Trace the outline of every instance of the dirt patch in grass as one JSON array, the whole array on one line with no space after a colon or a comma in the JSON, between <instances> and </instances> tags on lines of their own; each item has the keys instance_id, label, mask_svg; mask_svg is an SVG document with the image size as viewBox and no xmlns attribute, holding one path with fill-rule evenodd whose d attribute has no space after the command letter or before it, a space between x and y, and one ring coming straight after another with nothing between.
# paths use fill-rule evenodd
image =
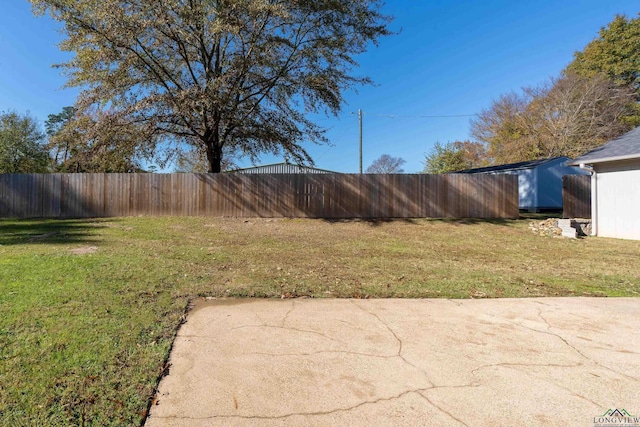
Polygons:
<instances>
[{"instance_id":1,"label":"dirt patch in grass","mask_svg":"<svg viewBox=\"0 0 640 427\"><path fill-rule=\"evenodd\" d=\"M70 253L74 255L78 255L91 254L95 253L98 249L98 247L94 246L82 246L84 247L75 248L70 250Z\"/></svg>"}]
</instances>

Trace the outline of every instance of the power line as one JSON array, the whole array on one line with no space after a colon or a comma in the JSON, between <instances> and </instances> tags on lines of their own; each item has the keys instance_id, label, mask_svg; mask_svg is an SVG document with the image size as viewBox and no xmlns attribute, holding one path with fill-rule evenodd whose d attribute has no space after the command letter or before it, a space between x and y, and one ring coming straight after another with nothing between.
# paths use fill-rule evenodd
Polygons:
<instances>
[{"instance_id":1,"label":"power line","mask_svg":"<svg viewBox=\"0 0 640 427\"><path fill-rule=\"evenodd\" d=\"M392 118L452 118L471 117L475 117L480 115L476 113L474 114L448 114L420 115L413 115L393 114L371 113L367 113L363 111L362 114L364 116L372 116ZM318 120L311 120L314 121L320 121L320 122L345 119L351 115L358 115L357 111L353 112L350 112L350 114L339 115L334 118L325 118Z\"/></svg>"},{"instance_id":2,"label":"power line","mask_svg":"<svg viewBox=\"0 0 640 427\"><path fill-rule=\"evenodd\" d=\"M333 141L331 141L331 144L324 153L323 153L315 160L319 160L340 142L349 130L354 126L354 122L352 122L348 124L346 128L339 137Z\"/></svg>"},{"instance_id":3,"label":"power line","mask_svg":"<svg viewBox=\"0 0 640 427\"><path fill-rule=\"evenodd\" d=\"M358 114L359 130L359 170L361 175L363 173L362 160L362 146L363 140L362 119L364 115L371 115L379 117L396 118L449 118L472 117L478 116L478 114L467 114L445 115L407 115L385 114L365 113L360 109L356 112L350 112L351 115ZM323 157L334 146L330 146L327 150L320 155L317 160ZM352 126L349 126L338 139L340 140Z\"/></svg>"},{"instance_id":4,"label":"power line","mask_svg":"<svg viewBox=\"0 0 640 427\"><path fill-rule=\"evenodd\" d=\"M450 118L465 117L469 117L478 116L478 114L468 114L446 115L405 115L385 114L372 114L379 117L400 118Z\"/></svg>"}]
</instances>

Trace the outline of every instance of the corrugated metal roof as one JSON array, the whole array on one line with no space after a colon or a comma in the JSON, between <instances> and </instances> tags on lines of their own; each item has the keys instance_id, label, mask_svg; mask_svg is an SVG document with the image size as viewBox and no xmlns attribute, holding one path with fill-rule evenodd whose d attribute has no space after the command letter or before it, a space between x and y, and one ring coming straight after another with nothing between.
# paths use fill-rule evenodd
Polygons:
<instances>
[{"instance_id":1,"label":"corrugated metal roof","mask_svg":"<svg viewBox=\"0 0 640 427\"><path fill-rule=\"evenodd\" d=\"M287 163L278 163L276 164L264 165L240 169L229 171L229 173L252 174L324 174L339 173L337 172L305 166Z\"/></svg>"},{"instance_id":2,"label":"corrugated metal roof","mask_svg":"<svg viewBox=\"0 0 640 427\"><path fill-rule=\"evenodd\" d=\"M567 160L569 157L555 157L557 158L543 159L507 164L485 167L477 168L454 172L455 173L463 173L468 174L483 173L503 171L517 170L530 169L552 162L559 160L557 159Z\"/></svg>"},{"instance_id":3,"label":"corrugated metal roof","mask_svg":"<svg viewBox=\"0 0 640 427\"><path fill-rule=\"evenodd\" d=\"M567 165L578 165L582 163L586 164L593 163L640 158L640 126L633 130L619 137L614 139L595 149L567 163Z\"/></svg>"}]
</instances>

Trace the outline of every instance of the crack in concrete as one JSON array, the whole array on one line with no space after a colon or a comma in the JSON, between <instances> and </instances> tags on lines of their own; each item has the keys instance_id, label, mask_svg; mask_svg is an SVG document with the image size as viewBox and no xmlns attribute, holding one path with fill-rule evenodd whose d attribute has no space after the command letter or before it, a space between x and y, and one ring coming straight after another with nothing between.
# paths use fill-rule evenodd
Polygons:
<instances>
[{"instance_id":1,"label":"crack in concrete","mask_svg":"<svg viewBox=\"0 0 640 427\"><path fill-rule=\"evenodd\" d=\"M256 311L252 306L251 312L260 322L261 325L267 325L267 324L264 320Z\"/></svg>"},{"instance_id":2,"label":"crack in concrete","mask_svg":"<svg viewBox=\"0 0 640 427\"><path fill-rule=\"evenodd\" d=\"M548 363L550 364L538 363L521 363L503 362L498 363L482 365L471 370L470 372L473 376L477 371L488 368L493 367L548 367L571 368L575 368L583 365L582 363L578 363L569 365L558 364Z\"/></svg>"},{"instance_id":3,"label":"crack in concrete","mask_svg":"<svg viewBox=\"0 0 640 427\"><path fill-rule=\"evenodd\" d=\"M317 335L325 338L332 341L339 343L343 345L347 345L347 343L331 337L319 332L311 330L302 329L291 327L287 327L262 324L264 325L244 325L236 327L231 328L230 330L246 329L251 328L268 328L277 329L290 330Z\"/></svg>"},{"instance_id":4,"label":"crack in concrete","mask_svg":"<svg viewBox=\"0 0 640 427\"><path fill-rule=\"evenodd\" d=\"M370 315L376 318L393 336L398 343L398 347L397 356L401 356L403 345L402 341L392 329L383 321L380 318L376 313L371 312L360 306L353 300L350 300L350 302L361 310Z\"/></svg>"},{"instance_id":5,"label":"crack in concrete","mask_svg":"<svg viewBox=\"0 0 640 427\"><path fill-rule=\"evenodd\" d=\"M533 302L537 304L543 305L549 307L556 307L555 305L549 304L545 302L543 302L538 299L534 299Z\"/></svg>"},{"instance_id":6,"label":"crack in concrete","mask_svg":"<svg viewBox=\"0 0 640 427\"><path fill-rule=\"evenodd\" d=\"M558 334L551 331L553 327L542 314L542 310L538 310L538 315L543 321L547 326L548 332L540 331L530 328L528 329L542 333L546 333L556 337L563 341L566 345L572 349L582 357L598 366L622 376L632 379L636 381L640 381L640 379L627 374L616 370L602 364L586 355L580 350L573 345L569 343L567 339Z\"/></svg>"},{"instance_id":7,"label":"crack in concrete","mask_svg":"<svg viewBox=\"0 0 640 427\"><path fill-rule=\"evenodd\" d=\"M248 353L243 353L246 355L257 355L277 357L308 356L316 355L321 354L348 354L357 356L361 356L387 359L400 357L396 354L390 355L379 355L367 353L358 352L343 350L321 350L313 352L289 353L264 353L260 352Z\"/></svg>"},{"instance_id":8,"label":"crack in concrete","mask_svg":"<svg viewBox=\"0 0 640 427\"><path fill-rule=\"evenodd\" d=\"M640 379L614 369L604 365L586 355L580 350L573 345L569 343L567 339L558 334L551 331L553 327L542 314L542 310L538 308L538 317L544 322L547 327L547 331L536 329L508 319L502 319L507 322L519 327L535 332L553 336L559 339L576 353L588 361L604 369L633 380L636 381L640 381ZM496 315L491 317L497 317Z\"/></svg>"},{"instance_id":9,"label":"crack in concrete","mask_svg":"<svg viewBox=\"0 0 640 427\"><path fill-rule=\"evenodd\" d=\"M434 403L434 402L422 393L425 391L421 391L416 393L418 394L430 404L437 409L448 416L462 425L466 427L470 427L464 422L456 417L448 411L444 409L440 406Z\"/></svg>"},{"instance_id":10,"label":"crack in concrete","mask_svg":"<svg viewBox=\"0 0 640 427\"><path fill-rule=\"evenodd\" d=\"M561 384L551 380L549 380L549 382L566 391L567 391L573 395L586 401L591 403L597 407L600 408L607 405L601 404L603 403L598 403L590 399L589 398L578 393Z\"/></svg>"},{"instance_id":11,"label":"crack in concrete","mask_svg":"<svg viewBox=\"0 0 640 427\"><path fill-rule=\"evenodd\" d=\"M498 363L494 364L483 365L472 370L471 373L474 374L479 370L491 367L495 367L497 366L509 368L526 367L552 367L575 368L584 365L581 363L571 365L551 364L542 364L520 363ZM598 407L602 407L603 405L588 398L553 380L549 378L539 376L529 371L516 370L523 373L532 376L540 380L548 382L568 392L573 395L586 401Z\"/></svg>"},{"instance_id":12,"label":"crack in concrete","mask_svg":"<svg viewBox=\"0 0 640 427\"><path fill-rule=\"evenodd\" d=\"M285 326L286 320L287 322L288 317L295 308L295 301L293 298L291 301L291 307L287 312L283 318L280 326L284 328Z\"/></svg>"},{"instance_id":13,"label":"crack in concrete","mask_svg":"<svg viewBox=\"0 0 640 427\"><path fill-rule=\"evenodd\" d=\"M160 419L186 419L201 420L221 418L228 419L238 418L243 419L256 419L273 420L284 419L296 416L318 416L329 415L341 412L347 412L361 407L365 405L400 399L406 395L413 393L418 393L429 388L420 388L405 391L393 396L380 398L375 400L361 402L355 405L348 407L334 409L325 411L307 412L292 413L274 416L262 416L258 415L254 416L242 415L214 415L206 417L170 416L156 416Z\"/></svg>"},{"instance_id":14,"label":"crack in concrete","mask_svg":"<svg viewBox=\"0 0 640 427\"><path fill-rule=\"evenodd\" d=\"M396 395L388 397L382 397L378 399L361 402L352 406L324 411L291 413L282 415L270 416L252 415L213 415L204 417L174 416L154 416L155 418L169 420L178 420L183 419L196 420L221 419L238 419L275 420L284 419L297 416L320 416L329 415L341 412L348 412L370 404L376 404L382 402L388 402L399 399L407 395L414 393L429 401L421 392L443 388L460 388L477 387L477 385L459 385L457 386L433 386L422 388L418 388L404 391ZM454 419L458 420L444 409L430 402L435 408L449 415ZM468 427L464 422L457 420L462 424Z\"/></svg>"},{"instance_id":15,"label":"crack in concrete","mask_svg":"<svg viewBox=\"0 0 640 427\"><path fill-rule=\"evenodd\" d=\"M552 326L550 324L546 318L542 315L542 309L538 308L537 311L538 317L544 322L547 327L547 330L550 330Z\"/></svg>"},{"instance_id":16,"label":"crack in concrete","mask_svg":"<svg viewBox=\"0 0 640 427\"><path fill-rule=\"evenodd\" d=\"M547 331L542 331L522 325L520 325L530 330L546 334L557 337L561 340L569 347L581 356L587 360L591 361L597 364L598 363L591 359L570 343L563 337L558 334L551 331L553 327L548 321L542 314L542 310L538 308L538 316L544 323L547 327Z\"/></svg>"},{"instance_id":17,"label":"crack in concrete","mask_svg":"<svg viewBox=\"0 0 640 427\"><path fill-rule=\"evenodd\" d=\"M396 355L408 365L418 370L424 374L429 384L435 386L429 375L425 370L409 361L402 355L403 345L402 341L386 322L385 322L375 313L371 312L367 310L363 307L359 305L353 300L349 300L351 303L364 312L377 319L393 336L398 343L398 351Z\"/></svg>"}]
</instances>

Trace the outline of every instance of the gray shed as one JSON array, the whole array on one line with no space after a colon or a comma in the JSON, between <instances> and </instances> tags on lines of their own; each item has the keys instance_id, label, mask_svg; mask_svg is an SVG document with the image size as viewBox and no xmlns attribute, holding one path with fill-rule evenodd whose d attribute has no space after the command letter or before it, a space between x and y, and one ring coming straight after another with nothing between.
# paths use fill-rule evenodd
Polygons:
<instances>
[{"instance_id":1,"label":"gray shed","mask_svg":"<svg viewBox=\"0 0 640 427\"><path fill-rule=\"evenodd\" d=\"M457 172L455 173L475 174L513 174L518 175L519 193L519 209L532 212L561 210L563 206L562 191L562 177L566 175L585 175L589 173L574 166L566 166L565 163L570 159L566 157L558 157L554 158L537 160L471 169Z\"/></svg>"}]
</instances>

